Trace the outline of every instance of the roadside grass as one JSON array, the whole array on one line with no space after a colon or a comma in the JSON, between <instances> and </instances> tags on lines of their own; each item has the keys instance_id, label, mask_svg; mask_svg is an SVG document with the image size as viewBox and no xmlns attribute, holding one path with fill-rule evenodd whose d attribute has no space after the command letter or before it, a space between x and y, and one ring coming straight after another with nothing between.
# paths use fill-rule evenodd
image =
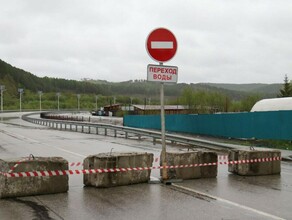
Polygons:
<instances>
[{"instance_id":1,"label":"roadside grass","mask_svg":"<svg viewBox=\"0 0 292 220\"><path fill-rule=\"evenodd\" d=\"M248 139L243 140L241 139L232 139L228 142L230 143L233 142L234 144L238 144L247 146L260 147L270 148L284 150L292 150L292 141L278 140L266 140Z\"/></svg>"},{"instance_id":2,"label":"roadside grass","mask_svg":"<svg viewBox=\"0 0 292 220\"><path fill-rule=\"evenodd\" d=\"M291 141L287 141L271 140L261 140L257 141L259 142L257 146L260 147L264 147L277 149L286 150L292 150L292 143Z\"/></svg>"}]
</instances>

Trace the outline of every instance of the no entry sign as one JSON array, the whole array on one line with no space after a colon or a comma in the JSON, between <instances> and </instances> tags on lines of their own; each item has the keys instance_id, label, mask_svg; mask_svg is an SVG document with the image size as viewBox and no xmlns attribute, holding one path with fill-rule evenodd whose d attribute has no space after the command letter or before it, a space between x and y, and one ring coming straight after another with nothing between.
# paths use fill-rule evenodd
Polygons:
<instances>
[{"instance_id":1,"label":"no entry sign","mask_svg":"<svg viewBox=\"0 0 292 220\"><path fill-rule=\"evenodd\" d=\"M148 35L146 42L146 47L147 51L150 56L150 57L159 62L164 62L168 61L173 58L177 50L177 42L175 37L173 33L167 29L163 28L159 28L154 30Z\"/></svg>"}]
</instances>

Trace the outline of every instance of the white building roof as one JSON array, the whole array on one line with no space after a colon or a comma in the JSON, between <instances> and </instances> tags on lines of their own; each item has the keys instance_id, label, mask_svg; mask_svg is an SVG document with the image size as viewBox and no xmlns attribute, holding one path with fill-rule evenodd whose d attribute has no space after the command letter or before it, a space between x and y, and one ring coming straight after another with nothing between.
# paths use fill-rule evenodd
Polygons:
<instances>
[{"instance_id":1,"label":"white building roof","mask_svg":"<svg viewBox=\"0 0 292 220\"><path fill-rule=\"evenodd\" d=\"M161 106L159 105L132 105L135 107L142 110L160 110L161 108ZM180 105L166 105L164 106L165 110L182 110L187 109L184 106Z\"/></svg>"},{"instance_id":2,"label":"white building roof","mask_svg":"<svg viewBox=\"0 0 292 220\"><path fill-rule=\"evenodd\" d=\"M283 98L279 98L265 99L259 101L255 104L251 110L251 112L264 111L271 111L288 110L292 110L292 97L287 97Z\"/></svg>"}]
</instances>

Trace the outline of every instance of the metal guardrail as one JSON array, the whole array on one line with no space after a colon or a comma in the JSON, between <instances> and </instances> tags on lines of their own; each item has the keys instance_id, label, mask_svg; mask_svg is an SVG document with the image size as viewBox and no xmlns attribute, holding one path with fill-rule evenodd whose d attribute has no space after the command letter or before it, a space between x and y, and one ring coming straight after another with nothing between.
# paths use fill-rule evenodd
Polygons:
<instances>
[{"instance_id":1,"label":"metal guardrail","mask_svg":"<svg viewBox=\"0 0 292 220\"><path fill-rule=\"evenodd\" d=\"M35 118L29 117L38 113L31 113L22 116L22 119L29 122L41 125L48 126L55 129L61 130L80 131L83 133L87 132L88 133L92 133L99 134L100 129L104 129L104 135L108 135L108 131L113 131L113 136L117 137L118 132L125 134L125 138L129 138L129 134L136 135L140 139L143 137L148 137L153 138L154 143L161 138L161 132L143 129L122 126L106 124L102 123L95 123L63 120L49 119ZM210 148L211 149L218 148L223 148L232 149L239 145L228 144L211 141L205 140L189 137L173 134L168 134L167 132L166 137L166 141L170 141L172 143L179 143L186 144L198 147Z\"/></svg>"}]
</instances>

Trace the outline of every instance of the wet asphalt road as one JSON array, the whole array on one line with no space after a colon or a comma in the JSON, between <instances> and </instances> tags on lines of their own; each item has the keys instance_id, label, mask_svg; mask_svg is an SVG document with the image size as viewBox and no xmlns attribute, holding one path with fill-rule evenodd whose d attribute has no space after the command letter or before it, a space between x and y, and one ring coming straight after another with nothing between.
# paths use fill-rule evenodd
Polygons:
<instances>
[{"instance_id":1,"label":"wet asphalt road","mask_svg":"<svg viewBox=\"0 0 292 220\"><path fill-rule=\"evenodd\" d=\"M170 185L158 184L141 184L103 189L99 189L91 187L83 187L83 179L81 175L70 175L69 180L69 193L4 199L0 199L0 219L114 219L239 219L292 219L292 163L282 162L282 171L280 175L253 177L243 177L228 173L226 165L218 166L218 178L190 180ZM0 159L7 158L23 157L32 154L36 156L62 156L70 162L79 162L89 155L103 152L116 151L134 151L154 153L155 157L159 157L160 149L160 144L153 145L150 141L127 140L122 138L115 138L106 136L54 130L41 126L22 121L19 117L19 113L0 113ZM159 170L153 170L152 177L159 177ZM81 166L75 169L82 169Z\"/></svg>"}]
</instances>

